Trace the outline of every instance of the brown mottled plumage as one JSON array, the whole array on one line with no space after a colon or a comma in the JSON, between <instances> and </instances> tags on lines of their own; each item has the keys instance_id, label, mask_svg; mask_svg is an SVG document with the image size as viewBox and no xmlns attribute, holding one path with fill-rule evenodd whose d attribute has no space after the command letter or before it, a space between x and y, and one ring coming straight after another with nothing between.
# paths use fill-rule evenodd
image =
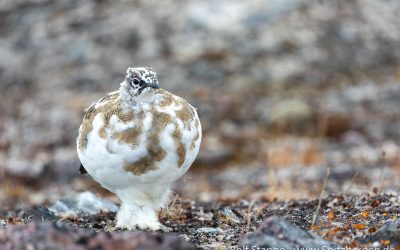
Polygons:
<instances>
[{"instance_id":1,"label":"brown mottled plumage","mask_svg":"<svg viewBox=\"0 0 400 250\"><path fill-rule=\"evenodd\" d=\"M83 165L80 171L86 171L97 181L112 192L116 193L122 202L121 209L117 216L117 225L130 228L136 225L140 228L157 229L161 226L156 217L155 210L163 206L168 198L170 184L186 172L198 154L201 140L201 125L195 109L183 99L159 87L157 76L151 68L141 67L137 68L129 68L119 90L108 94L89 107L85 113L77 140L77 148L79 157Z\"/></svg>"}]
</instances>

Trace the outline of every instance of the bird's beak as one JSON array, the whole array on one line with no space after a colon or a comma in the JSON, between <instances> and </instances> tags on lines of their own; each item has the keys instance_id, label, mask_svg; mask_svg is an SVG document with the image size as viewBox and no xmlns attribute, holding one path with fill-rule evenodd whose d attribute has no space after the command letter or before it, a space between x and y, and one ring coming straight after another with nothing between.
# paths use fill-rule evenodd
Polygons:
<instances>
[{"instance_id":1,"label":"bird's beak","mask_svg":"<svg viewBox=\"0 0 400 250\"><path fill-rule=\"evenodd\" d=\"M156 82L157 83L153 83L147 84L147 86L152 88L157 89L159 88L159 84Z\"/></svg>"}]
</instances>

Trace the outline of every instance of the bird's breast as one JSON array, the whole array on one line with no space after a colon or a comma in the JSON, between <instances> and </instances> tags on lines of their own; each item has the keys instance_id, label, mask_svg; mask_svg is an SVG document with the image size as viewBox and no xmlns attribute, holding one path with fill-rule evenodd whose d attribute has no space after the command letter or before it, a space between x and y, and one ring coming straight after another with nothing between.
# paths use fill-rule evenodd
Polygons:
<instances>
[{"instance_id":1,"label":"bird's breast","mask_svg":"<svg viewBox=\"0 0 400 250\"><path fill-rule=\"evenodd\" d=\"M86 114L81 127L78 139L78 150L84 159L86 154L95 152L101 155L103 167L110 167L119 168L136 176L174 170L178 172L185 172L197 156L201 139L201 125L195 109L183 99L174 95L162 89L154 104L140 105L129 108L124 107L118 98L107 98L93 106L91 112ZM107 158L114 158L112 162L107 161Z\"/></svg>"}]
</instances>

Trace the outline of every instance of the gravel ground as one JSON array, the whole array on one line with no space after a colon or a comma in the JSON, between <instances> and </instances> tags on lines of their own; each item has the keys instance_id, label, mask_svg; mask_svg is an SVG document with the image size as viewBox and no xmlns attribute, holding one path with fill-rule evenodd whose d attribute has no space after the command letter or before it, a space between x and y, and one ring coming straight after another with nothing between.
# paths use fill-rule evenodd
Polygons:
<instances>
[{"instance_id":1,"label":"gravel ground","mask_svg":"<svg viewBox=\"0 0 400 250\"><path fill-rule=\"evenodd\" d=\"M177 201L160 213L160 220L167 227L169 232L142 233L147 235L163 237L177 236L193 246L207 249L237 246L240 240L246 237L248 233L255 231L265 218L276 215L301 228L319 235L329 243L349 247L381 247L390 246L396 249L400 248L400 242L398 237L399 229L391 231L382 226L398 221L400 214L400 196L385 194L368 194L357 196L331 195L320 200L260 201L251 202L244 200L228 203L198 203L191 201ZM100 236L94 233L108 232L112 235L121 233L125 230L115 228L113 221L116 213L108 212L102 212L95 215L66 216L60 217L56 216L45 207L37 207L26 211L12 211L2 212L4 230L0 231L0 246L16 244L31 244L39 246L37 235L27 238L22 237L23 243L17 241L19 235L9 232L18 232L18 228L38 227L39 232L49 230L48 227L76 234L72 239L68 240L68 244L75 244L85 246L86 242L91 241L93 245L107 248L107 244L99 240ZM50 239L46 244L52 243L59 248L63 247L61 239ZM125 233L132 237L139 232ZM55 223L42 225L45 221ZM152 240L147 238L147 244L151 244ZM273 237L279 237L278 233ZM83 242L82 238L87 238Z\"/></svg>"}]
</instances>

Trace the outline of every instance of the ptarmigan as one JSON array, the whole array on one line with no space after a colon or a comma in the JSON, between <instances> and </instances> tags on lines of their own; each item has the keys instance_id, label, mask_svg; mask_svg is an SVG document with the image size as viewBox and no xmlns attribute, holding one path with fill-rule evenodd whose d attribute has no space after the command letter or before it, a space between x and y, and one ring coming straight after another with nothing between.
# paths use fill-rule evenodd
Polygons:
<instances>
[{"instance_id":1,"label":"ptarmigan","mask_svg":"<svg viewBox=\"0 0 400 250\"><path fill-rule=\"evenodd\" d=\"M156 230L161 228L156 211L165 205L170 195L170 185L187 171L198 154L202 136L201 125L196 110L185 100L159 87L156 73L149 67L127 68L126 76L119 89L108 94L93 104L86 110L77 140L77 152L82 164L81 171L86 171L105 188L116 194L121 199L121 206L117 216L117 227L132 229L145 229Z\"/></svg>"}]
</instances>

